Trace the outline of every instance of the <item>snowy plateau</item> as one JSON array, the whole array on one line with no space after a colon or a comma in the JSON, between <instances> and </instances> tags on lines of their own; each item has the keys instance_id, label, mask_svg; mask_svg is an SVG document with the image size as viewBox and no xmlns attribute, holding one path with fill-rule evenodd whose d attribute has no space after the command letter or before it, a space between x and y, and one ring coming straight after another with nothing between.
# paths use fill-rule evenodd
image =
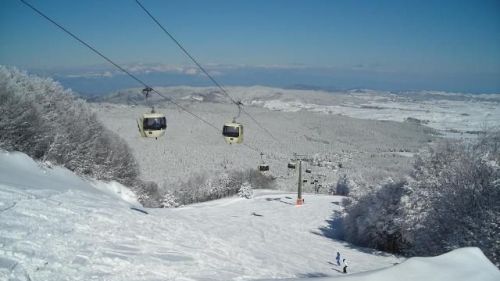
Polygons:
<instances>
[{"instance_id":1,"label":"snowy plateau","mask_svg":"<svg viewBox=\"0 0 500 281\"><path fill-rule=\"evenodd\" d=\"M83 180L65 169L57 167L48 168L34 161L24 154L2 152L0 159L0 280L239 280L268 280L282 278L295 278L289 280L304 280L314 277L320 277L312 280L429 280L500 280L500 271L476 248L462 248L437 257L404 259L378 251L355 247L347 243L330 239L320 234L318 230L338 206L341 196L307 195L307 203L298 209L293 203L295 194L276 191L259 191L253 199L230 198L173 209L142 209L125 187L118 184ZM343 276L333 254L338 251L350 261L349 276Z\"/></svg>"}]
</instances>

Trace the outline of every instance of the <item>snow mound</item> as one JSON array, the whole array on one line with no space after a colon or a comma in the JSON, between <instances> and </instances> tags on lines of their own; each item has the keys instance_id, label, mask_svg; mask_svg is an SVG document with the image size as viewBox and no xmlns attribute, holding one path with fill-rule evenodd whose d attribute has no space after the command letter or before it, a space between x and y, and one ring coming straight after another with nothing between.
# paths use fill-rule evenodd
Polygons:
<instances>
[{"instance_id":1,"label":"snow mound","mask_svg":"<svg viewBox=\"0 0 500 281\"><path fill-rule=\"evenodd\" d=\"M105 182L94 180L88 181L81 178L65 168L57 166L46 165L36 162L24 153L16 152L0 152L0 185L6 185L27 191L33 194L44 194L48 195L63 192L67 192L82 191L88 193L104 193L110 196L124 201L133 205L139 205L136 195L126 187L117 182Z\"/></svg>"},{"instance_id":2,"label":"snow mound","mask_svg":"<svg viewBox=\"0 0 500 281\"><path fill-rule=\"evenodd\" d=\"M328 277L314 279L319 281L324 280L367 281L398 281L402 280L409 281L441 281L445 280L462 281L476 280L487 281L496 281L500 280L500 272L488 259L479 248L472 247L457 249L442 255L433 257L414 257L398 265L384 269L354 274L342 277ZM303 279L286 279L290 281L295 280L305 280Z\"/></svg>"},{"instance_id":3,"label":"snow mound","mask_svg":"<svg viewBox=\"0 0 500 281\"><path fill-rule=\"evenodd\" d=\"M97 181L92 182L92 186L101 191L108 194L118 198L133 205L139 206L141 205L138 201L136 194L129 189L125 186L115 181L107 182Z\"/></svg>"},{"instance_id":4,"label":"snow mound","mask_svg":"<svg viewBox=\"0 0 500 281\"><path fill-rule=\"evenodd\" d=\"M45 166L36 162L24 153L16 152L0 152L0 177L1 181L0 184L8 184L24 190L32 189L35 190L41 190L45 189L57 191L64 191L70 189L74 189L83 190L88 189L88 183L81 179L65 168Z\"/></svg>"},{"instance_id":5,"label":"snow mound","mask_svg":"<svg viewBox=\"0 0 500 281\"><path fill-rule=\"evenodd\" d=\"M452 280L456 281L465 280L475 280L490 281L500 280L500 272L488 259L479 248L468 247L470 248L461 248L436 257L419 257L411 258L399 265L389 268L373 272L357 274L342 280L382 280L386 281L397 280L415 281L420 280L432 281L435 280Z\"/></svg>"}]
</instances>

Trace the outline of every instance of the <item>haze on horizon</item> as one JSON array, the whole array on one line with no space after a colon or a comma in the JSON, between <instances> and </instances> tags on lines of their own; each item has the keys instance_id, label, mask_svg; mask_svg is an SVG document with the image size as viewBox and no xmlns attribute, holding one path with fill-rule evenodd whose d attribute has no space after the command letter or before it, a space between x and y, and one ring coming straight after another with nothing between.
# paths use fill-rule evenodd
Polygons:
<instances>
[{"instance_id":1,"label":"haze on horizon","mask_svg":"<svg viewBox=\"0 0 500 281\"><path fill-rule=\"evenodd\" d=\"M286 1L282 0L234 1L169 1L143 0L142 2L183 45L225 85L259 85L280 86L307 85L337 89L356 88L368 88L384 90L439 90L455 92L488 93L500 93L500 1L494 0L475 1L346 1ZM95 1L71 2L59 0L35 1L31 3L120 64L143 68L138 70L144 78L167 85L211 85L183 54L140 9L134 1ZM95 84L93 88L101 86L126 87L135 85L133 81L127 81L97 56L26 7L19 1L1 1L0 9L0 64L9 65L52 76L68 86Z\"/></svg>"}]
</instances>

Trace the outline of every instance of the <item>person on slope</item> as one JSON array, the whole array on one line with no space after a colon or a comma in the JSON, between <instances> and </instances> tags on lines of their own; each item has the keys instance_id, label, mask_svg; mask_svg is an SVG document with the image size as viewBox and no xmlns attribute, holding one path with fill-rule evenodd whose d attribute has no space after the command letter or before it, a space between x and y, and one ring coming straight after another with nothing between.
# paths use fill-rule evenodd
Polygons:
<instances>
[{"instance_id":1,"label":"person on slope","mask_svg":"<svg viewBox=\"0 0 500 281\"><path fill-rule=\"evenodd\" d=\"M348 264L346 259L343 259L343 273L347 273L347 270Z\"/></svg>"},{"instance_id":2,"label":"person on slope","mask_svg":"<svg viewBox=\"0 0 500 281\"><path fill-rule=\"evenodd\" d=\"M340 252L337 252L336 261L338 266L340 266L340 262L341 258L340 256Z\"/></svg>"}]
</instances>

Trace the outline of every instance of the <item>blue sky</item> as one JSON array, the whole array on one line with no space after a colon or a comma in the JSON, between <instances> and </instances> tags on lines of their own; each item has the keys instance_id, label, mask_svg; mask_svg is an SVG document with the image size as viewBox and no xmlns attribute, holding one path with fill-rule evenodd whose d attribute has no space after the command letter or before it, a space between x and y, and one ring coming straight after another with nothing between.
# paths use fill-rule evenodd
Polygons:
<instances>
[{"instance_id":1,"label":"blue sky","mask_svg":"<svg viewBox=\"0 0 500 281\"><path fill-rule=\"evenodd\" d=\"M309 77L312 69L317 76L301 79L299 74L295 84L316 84L338 88L360 87L390 89L429 89L478 92L500 92L500 0L458 1L422 1L407 0L403 1L320 1L250 0L176 1L142 0L142 2L201 63L207 65L234 65L250 67L253 74L263 66L280 66L284 76L291 69L301 69ZM152 22L133 0L88 1L38 0L27 0L119 63L127 64L140 63L176 65L191 65L190 61ZM0 1L0 64L12 65L27 69L80 69L95 65L104 65L104 61L16 0ZM220 80L227 84L235 84L233 80L221 73ZM251 82L259 84L258 75Z\"/></svg>"}]
</instances>

